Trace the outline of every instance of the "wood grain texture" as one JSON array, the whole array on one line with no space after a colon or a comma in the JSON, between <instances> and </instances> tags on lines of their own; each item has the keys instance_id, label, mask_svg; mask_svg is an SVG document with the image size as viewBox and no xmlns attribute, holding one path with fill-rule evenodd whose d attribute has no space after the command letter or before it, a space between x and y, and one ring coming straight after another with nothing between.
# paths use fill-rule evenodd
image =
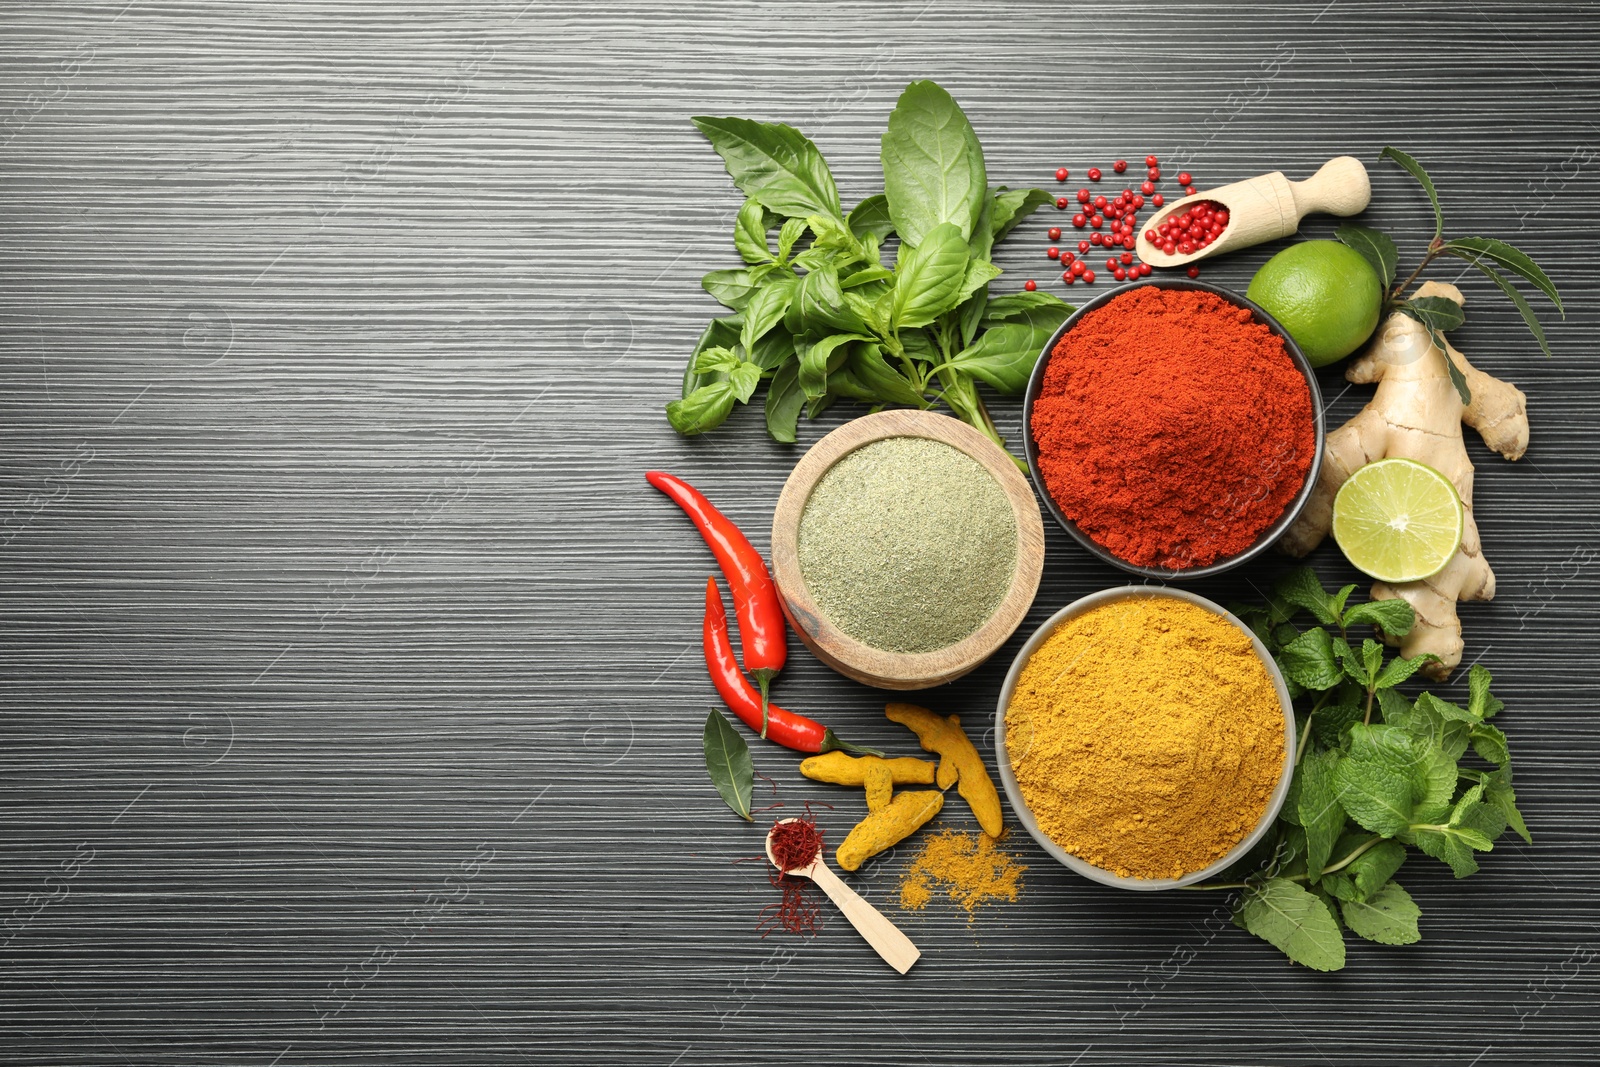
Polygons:
<instances>
[{"instance_id":1,"label":"wood grain texture","mask_svg":"<svg viewBox=\"0 0 1600 1067\"><path fill-rule=\"evenodd\" d=\"M1593 886L1600 872L1594 471L1600 456L1600 366L1593 362L1598 14L1593 2L1190 4L1188 30L1145 46L1158 13L1023 3L596 4L116 1L7 6L0 14L0 457L5 518L0 601L1 1039L8 1064L54 1064L822 1063L1301 1064L1572 1064L1594 1061L1600 994ZM1540 259L1569 299L1546 362L1503 297L1465 277L1468 321L1452 338L1477 366L1527 391L1534 445L1515 465L1472 443L1480 531L1500 584L1495 602L1463 608L1469 652L1493 668L1535 846L1504 842L1467 882L1419 856L1402 875L1424 910L1424 942L1401 950L1353 942L1347 972L1313 976L1228 924L1204 893L1137 897L1088 884L1030 849L1022 899L976 920L943 901L904 921L924 956L908 978L892 974L838 921L812 942L758 938L760 832L727 814L700 768L699 727L713 698L695 643L709 555L677 510L646 487L642 470L662 466L693 481L760 542L797 449L768 442L753 409L701 441L675 438L661 414L713 305L697 279L735 259L729 236L739 198L687 116L733 114L794 122L828 154L848 203L878 189L878 135L902 85L933 76L960 98L984 142L991 180L1017 186L1152 151L1211 186L1354 154L1373 175L1368 223L1394 233L1411 263L1433 229L1423 195L1377 152L1393 142L1426 163L1442 188L1449 231L1508 238ZM908 753L879 696L797 653L775 695L858 741ZM1066 602L1120 579L1051 527L1043 583L1022 635ZM986 667L927 698L937 711L987 714L1018 635ZM1004 285L1048 279L1042 214L997 250ZM753 753L786 805L840 800L766 746ZM908 856L902 849L851 876L858 893L886 908ZM1195 586L1219 603L1252 595L1283 564L1274 560ZM1275 244L1205 264L1203 278L1241 289ZM1368 395L1329 373L1322 380L1335 426ZM860 410L843 404L801 429L801 448ZM1356 580L1330 545L1313 558L1328 580ZM822 820L834 841L860 814L840 805ZM1000 430L1017 440L1020 405L998 401ZM1334 221L1313 216L1300 232L1326 238Z\"/></svg>"},{"instance_id":2,"label":"wood grain texture","mask_svg":"<svg viewBox=\"0 0 1600 1067\"><path fill-rule=\"evenodd\" d=\"M966 675L989 659L1014 633L1034 602L1044 564L1044 523L1033 488L1010 457L979 431L945 414L904 409L891 409L855 419L827 434L798 459L777 499L771 527L771 564L787 619L806 647L825 664L864 684L892 690L921 690L949 683ZM1010 505L1016 528L1016 560L1008 590L987 620L967 637L947 647L920 653L889 652L854 639L827 617L808 590L799 557L799 534L805 510L818 483L840 460L868 443L896 437L918 437L943 442L972 458L993 476Z\"/></svg>"}]
</instances>

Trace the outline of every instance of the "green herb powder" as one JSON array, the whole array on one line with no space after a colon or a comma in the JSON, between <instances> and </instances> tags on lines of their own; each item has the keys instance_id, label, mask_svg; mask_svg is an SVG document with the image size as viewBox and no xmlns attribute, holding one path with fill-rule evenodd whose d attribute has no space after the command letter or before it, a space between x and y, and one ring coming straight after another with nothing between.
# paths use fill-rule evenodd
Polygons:
<instances>
[{"instance_id":1,"label":"green herb powder","mask_svg":"<svg viewBox=\"0 0 1600 1067\"><path fill-rule=\"evenodd\" d=\"M1017 558L1017 528L1010 502L994 477L969 455L943 442L917 437L891 437L864 445L839 460L816 485L802 515L798 535L798 560L807 589L824 615L851 638L890 652L921 653L946 647L971 635L995 612L1010 586Z\"/></svg>"}]
</instances>

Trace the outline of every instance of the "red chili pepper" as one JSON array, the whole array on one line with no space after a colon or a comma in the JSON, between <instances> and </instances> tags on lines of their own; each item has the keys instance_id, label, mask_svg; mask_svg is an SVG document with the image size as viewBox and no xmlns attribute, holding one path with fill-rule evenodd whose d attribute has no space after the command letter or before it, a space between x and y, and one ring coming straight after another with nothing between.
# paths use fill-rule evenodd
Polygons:
<instances>
[{"instance_id":1,"label":"red chili pepper","mask_svg":"<svg viewBox=\"0 0 1600 1067\"><path fill-rule=\"evenodd\" d=\"M713 553L733 593L745 667L755 679L760 691L761 724L758 728L762 738L767 736L766 724L770 682L786 663L787 627L776 587L763 559L742 532L691 485L662 471L650 471L645 475L649 483L664 493L689 515Z\"/></svg>"},{"instance_id":2,"label":"red chili pepper","mask_svg":"<svg viewBox=\"0 0 1600 1067\"><path fill-rule=\"evenodd\" d=\"M865 755L882 755L881 751L852 745L841 740L829 729L809 718L765 702L745 677L735 659L729 635L725 606L714 577L708 579L703 633L704 655L713 681L724 702L747 726L779 744L801 752L816 753L838 750Z\"/></svg>"}]
</instances>

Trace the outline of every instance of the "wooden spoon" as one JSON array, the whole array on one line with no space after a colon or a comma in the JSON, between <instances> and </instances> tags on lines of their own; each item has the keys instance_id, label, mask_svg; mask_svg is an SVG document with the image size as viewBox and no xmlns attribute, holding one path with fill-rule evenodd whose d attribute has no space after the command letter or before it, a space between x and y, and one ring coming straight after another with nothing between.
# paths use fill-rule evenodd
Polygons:
<instances>
[{"instance_id":1,"label":"wooden spoon","mask_svg":"<svg viewBox=\"0 0 1600 1067\"><path fill-rule=\"evenodd\" d=\"M920 950L894 925L875 908L851 889L828 867L820 849L817 856L807 865L786 871L789 875L809 878L820 887L880 956L900 973L904 975L920 957ZM772 850L772 830L766 838L766 852L769 859L778 866ZM797 820L789 819L779 822L792 822Z\"/></svg>"},{"instance_id":2,"label":"wooden spoon","mask_svg":"<svg viewBox=\"0 0 1600 1067\"><path fill-rule=\"evenodd\" d=\"M1318 211L1345 217L1359 213L1369 204L1371 193L1370 182L1363 164L1353 156L1334 157L1307 180L1292 183L1279 171L1171 201L1139 225L1136 248L1139 258L1157 268L1183 266L1205 258L1294 234L1303 215ZM1208 246L1188 254L1168 254L1145 238L1144 231L1156 228L1171 215L1208 200L1226 207L1230 218L1222 234Z\"/></svg>"}]
</instances>

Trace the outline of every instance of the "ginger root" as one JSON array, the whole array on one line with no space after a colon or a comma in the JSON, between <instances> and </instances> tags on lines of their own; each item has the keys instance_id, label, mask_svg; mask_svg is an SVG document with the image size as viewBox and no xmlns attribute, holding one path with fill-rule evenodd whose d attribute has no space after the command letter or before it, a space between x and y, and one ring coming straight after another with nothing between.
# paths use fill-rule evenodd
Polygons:
<instances>
[{"instance_id":1,"label":"ginger root","mask_svg":"<svg viewBox=\"0 0 1600 1067\"><path fill-rule=\"evenodd\" d=\"M1436 468L1453 482L1465 506L1464 536L1458 551L1438 574L1420 581L1397 584L1378 582L1370 589L1373 600L1403 598L1415 609L1416 625L1399 643L1404 657L1431 654L1439 659L1423 669L1426 675L1441 681L1461 662L1463 647L1457 600L1492 600L1495 590L1494 574L1483 557L1472 510L1473 466L1466 452L1462 423L1478 431L1487 445L1510 461L1522 457L1530 440L1525 395L1514 386L1478 371L1446 340L1447 353L1464 374L1473 401L1464 406L1451 380L1443 352L1434 344L1423 324L1397 310L1384 322L1365 352L1345 370L1351 383L1379 383L1373 398L1359 414L1328 436L1319 479L1305 510L1280 541L1280 548L1294 556L1308 555L1330 530L1334 494L1359 467L1382 458L1405 457ZM1419 287L1416 297L1442 296L1461 306L1465 300L1456 286L1430 281Z\"/></svg>"},{"instance_id":2,"label":"ginger root","mask_svg":"<svg viewBox=\"0 0 1600 1067\"><path fill-rule=\"evenodd\" d=\"M958 792L967 801L984 832L998 839L1003 832L1003 816L997 791L981 757L961 727L959 717L953 715L942 718L926 708L903 703L891 703L886 706L886 717L916 732L922 749L941 756L935 783L943 790L958 782Z\"/></svg>"}]
</instances>

